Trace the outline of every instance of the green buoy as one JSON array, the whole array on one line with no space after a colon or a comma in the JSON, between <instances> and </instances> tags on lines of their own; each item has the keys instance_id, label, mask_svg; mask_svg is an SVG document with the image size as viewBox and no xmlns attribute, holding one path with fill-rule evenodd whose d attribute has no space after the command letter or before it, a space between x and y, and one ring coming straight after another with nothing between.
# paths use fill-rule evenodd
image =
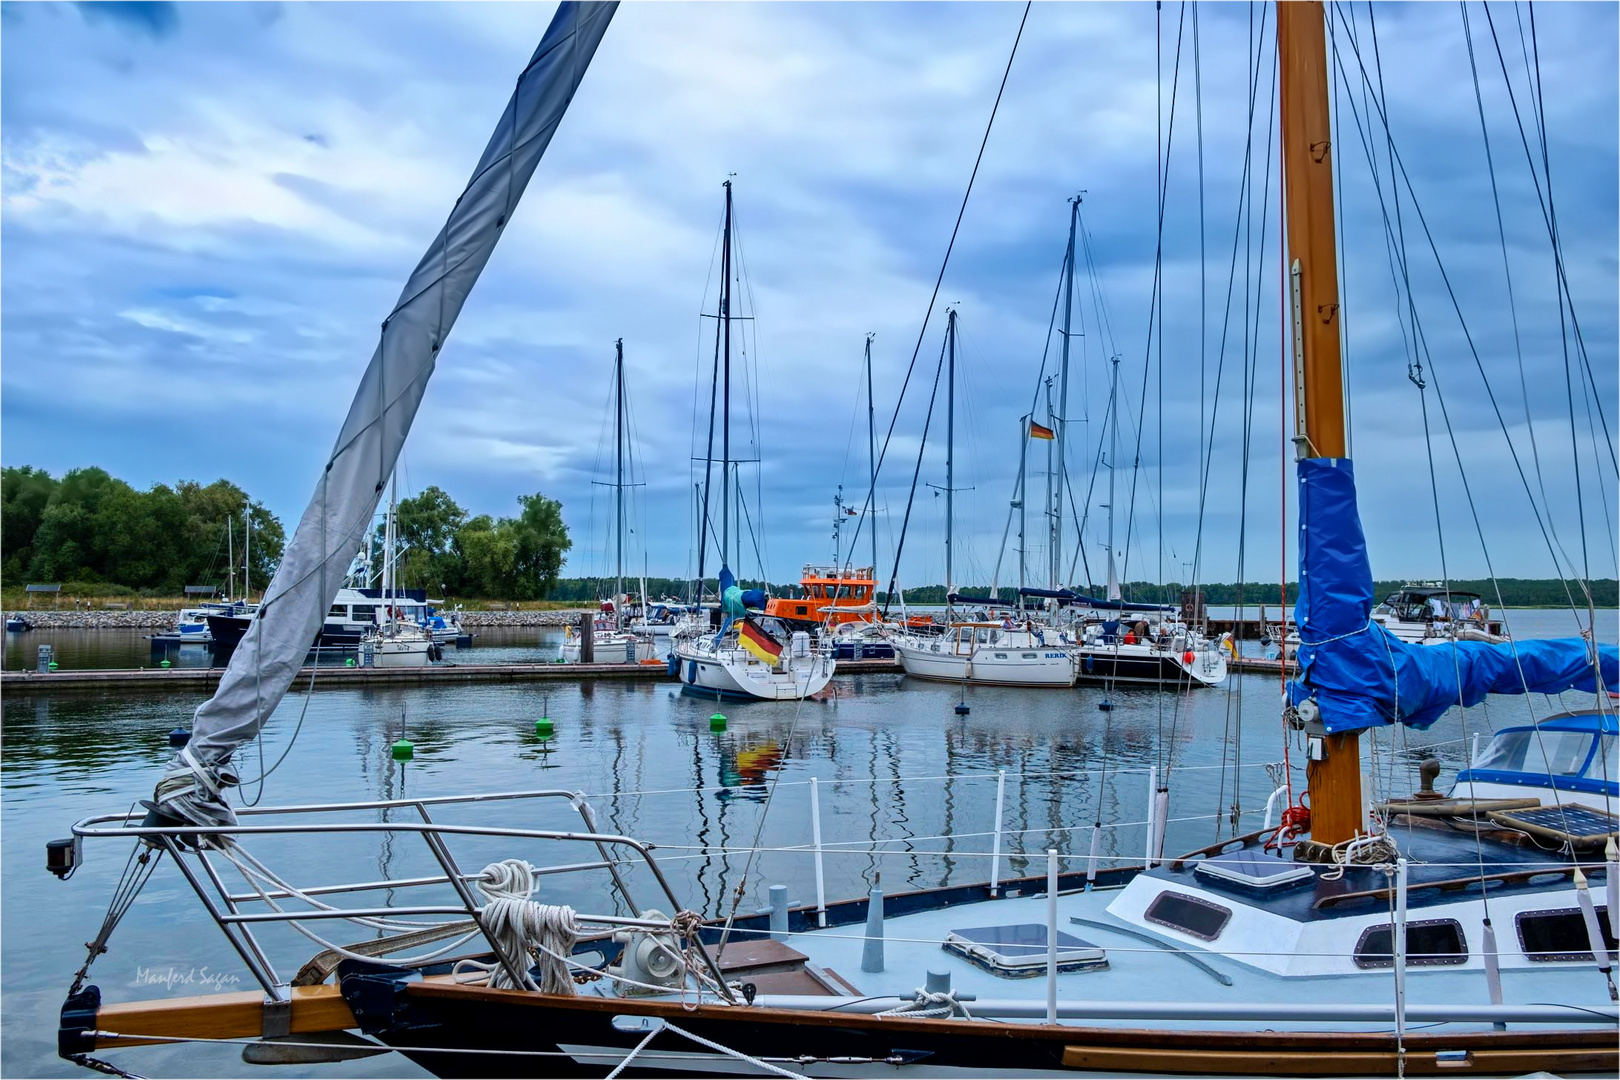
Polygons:
<instances>
[{"instance_id":1,"label":"green buoy","mask_svg":"<svg viewBox=\"0 0 1620 1080\"><path fill-rule=\"evenodd\" d=\"M408 761L414 758L414 744L408 740L402 738L392 744L391 749L392 757L397 761Z\"/></svg>"},{"instance_id":2,"label":"green buoy","mask_svg":"<svg viewBox=\"0 0 1620 1080\"><path fill-rule=\"evenodd\" d=\"M549 738L553 736L554 732L554 722L548 717L541 717L535 721L535 734L541 738Z\"/></svg>"},{"instance_id":3,"label":"green buoy","mask_svg":"<svg viewBox=\"0 0 1620 1080\"><path fill-rule=\"evenodd\" d=\"M710 730L718 732L726 730L727 724L727 718L724 714L716 712L709 719Z\"/></svg>"},{"instance_id":4,"label":"green buoy","mask_svg":"<svg viewBox=\"0 0 1620 1080\"><path fill-rule=\"evenodd\" d=\"M54 671L58 669L58 664L53 660L49 662L49 670Z\"/></svg>"},{"instance_id":5,"label":"green buoy","mask_svg":"<svg viewBox=\"0 0 1620 1080\"><path fill-rule=\"evenodd\" d=\"M172 666L170 661L166 659L161 661L159 666L164 669L168 669Z\"/></svg>"}]
</instances>

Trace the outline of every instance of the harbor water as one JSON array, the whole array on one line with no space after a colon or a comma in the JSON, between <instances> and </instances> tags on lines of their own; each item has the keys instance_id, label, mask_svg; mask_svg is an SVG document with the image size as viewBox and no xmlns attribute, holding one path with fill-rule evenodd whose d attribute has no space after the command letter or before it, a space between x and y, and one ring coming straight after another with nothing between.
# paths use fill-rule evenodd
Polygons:
<instances>
[{"instance_id":1,"label":"harbor water","mask_svg":"<svg viewBox=\"0 0 1620 1080\"><path fill-rule=\"evenodd\" d=\"M655 680L480 685L347 687L288 694L259 742L238 754L242 802L272 805L549 789L586 792L603 830L649 840L682 905L710 916L764 907L770 884L787 884L792 903L815 903L811 778L819 801L827 900L861 896L877 880L886 893L989 878L999 775L1004 773L1001 878L1045 872L1024 854L1057 847L1069 868L1082 866L1094 820L1120 824L1103 832L1105 866L1142 861L1149 769L1170 770L1169 853L1259 827L1284 750L1277 677L1235 675L1226 687L1180 693L1084 687L1069 691L955 687L882 674L836 679L822 701L720 704L725 730L710 729L717 705ZM89 814L121 813L148 796L170 751L165 738L202 701L199 693L33 694L4 699L1 862L6 882L0 960L5 986L1 1071L8 1076L87 1075L54 1054L58 1009L130 852L125 841L87 841L84 865L65 883L45 873L43 845ZM248 974L173 867L161 865L90 972L108 1002L256 989ZM1471 735L1591 701L1574 693L1564 700L1496 698L1487 706L1445 716L1427 731L1379 732L1369 764L1378 797L1412 791L1421 759L1438 756L1448 777L1466 758ZM301 885L434 873L426 847L413 835L368 833L335 839L269 838L253 850L279 873ZM144 637L109 630L7 635L6 670L32 666L38 643L52 643L63 667L126 667L152 663ZM149 1076L248 1076L264 1070L241 1062L239 1046L190 1044L103 1052L101 1056ZM579 827L579 816L561 799L448 809L434 819L564 830ZM447 650L448 661L533 662L555 656L556 633L511 630L482 635L471 650ZM513 856L538 864L580 860L580 849L480 840L450 845L464 872ZM601 914L618 910L600 875L545 876L538 899ZM419 1076L412 1064L393 1054L343 1064L276 1068L287 1076ZM280 926L261 936L284 979L322 946ZM1508 624L1519 638L1563 636L1575 629L1568 611L1513 611ZM346 944L371 935L326 922L318 931ZM403 735L414 744L414 760L395 761L389 747ZM1600 612L1599 637L1615 642L1617 614ZM642 872L631 883L650 905L652 879ZM409 904L417 897L376 893L376 903ZM535 736L539 717L553 720L552 738ZM1290 745L1296 788L1303 755Z\"/></svg>"}]
</instances>

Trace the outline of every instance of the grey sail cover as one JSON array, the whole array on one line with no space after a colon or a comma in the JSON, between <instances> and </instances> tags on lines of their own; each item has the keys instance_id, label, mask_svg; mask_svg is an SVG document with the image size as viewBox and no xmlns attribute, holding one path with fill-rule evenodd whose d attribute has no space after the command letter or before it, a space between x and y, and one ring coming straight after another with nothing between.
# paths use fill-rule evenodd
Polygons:
<instances>
[{"instance_id":1,"label":"grey sail cover","mask_svg":"<svg viewBox=\"0 0 1620 1080\"><path fill-rule=\"evenodd\" d=\"M524 71L477 166L442 229L416 267L387 320L331 454L255 617L234 653L213 697L195 711L190 745L171 761L156 798L164 810L200 825L232 820L220 790L235 779L229 764L233 751L257 735L295 678L365 535L414 419L441 348L570 103L617 6L614 2L563 2Z\"/></svg>"}]
</instances>

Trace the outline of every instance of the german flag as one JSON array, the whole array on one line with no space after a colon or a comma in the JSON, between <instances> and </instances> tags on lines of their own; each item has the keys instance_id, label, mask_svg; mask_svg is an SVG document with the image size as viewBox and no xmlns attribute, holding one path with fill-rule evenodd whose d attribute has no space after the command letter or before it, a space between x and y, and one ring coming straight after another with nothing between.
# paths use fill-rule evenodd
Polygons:
<instances>
[{"instance_id":1,"label":"german flag","mask_svg":"<svg viewBox=\"0 0 1620 1080\"><path fill-rule=\"evenodd\" d=\"M1055 440L1055 431L1052 429L1031 420L1029 426L1029 434L1032 439L1049 440Z\"/></svg>"},{"instance_id":2,"label":"german flag","mask_svg":"<svg viewBox=\"0 0 1620 1080\"><path fill-rule=\"evenodd\" d=\"M783 650L782 645L763 629L751 621L745 620L740 627L738 637L739 644L763 662L769 664L776 664Z\"/></svg>"}]
</instances>

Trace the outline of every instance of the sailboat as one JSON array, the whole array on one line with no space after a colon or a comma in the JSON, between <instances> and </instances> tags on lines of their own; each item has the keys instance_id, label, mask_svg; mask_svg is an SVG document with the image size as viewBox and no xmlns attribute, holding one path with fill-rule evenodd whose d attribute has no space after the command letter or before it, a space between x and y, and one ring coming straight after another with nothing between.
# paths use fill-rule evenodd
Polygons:
<instances>
[{"instance_id":1,"label":"sailboat","mask_svg":"<svg viewBox=\"0 0 1620 1080\"><path fill-rule=\"evenodd\" d=\"M1614 712L1604 692L1620 688L1620 649L1586 640L1404 644L1368 618L1376 601L1346 443L1338 332L1331 319L1296 320L1303 645L1287 712L1307 747L1309 798L1259 830L1164 860L1165 791L1151 803L1143 865L1108 868L1050 850L1041 876L968 883L885 896L879 881L861 898L711 919L683 907L647 843L599 830L588 798L562 790L233 809L224 796L237 777L230 762L280 699L339 579L321 584L322 561L344 556L372 512L447 325L432 323L442 298L453 318L475 273L443 293L433 275L452 235L480 267L600 38L612 5L562 5L473 183L395 315L437 332L408 342L386 336L311 506L217 695L197 712L190 745L171 762L144 819L125 810L85 819L47 849L48 867L66 878L82 864L84 840L120 839L135 849L60 1015L62 1056L100 1071L121 1071L93 1057L101 1048L188 1039L237 1040L322 1062L391 1047L436 1074L899 1076L1571 1074L1614 1075L1618 1065L1612 917L1617 902ZM125 911L159 864L179 869L261 985L259 990L180 1000L106 1004L87 975ZM1424 728L1449 709L1497 694L1553 694L1596 691L1595 707L1501 736L1474 771L1548 782L1515 800L1429 790L1367 806L1362 791L1361 731L1401 724ZM1324 10L1312 0L1276 8L1289 255L1299 308L1337 312ZM340 846L369 831L420 839L442 874L299 889L247 850L268 833ZM294 979L279 976L254 935L273 923L293 923L327 944ZM614 893L589 913L533 899L541 874L596 873ZM1517 754L1556 734L1586 740L1576 772ZM469 804L510 806L509 825L452 824L440 819ZM384 424L375 391L391 360L410 394ZM483 852L506 842L515 856L477 870L457 863L451 848L477 840ZM573 830L516 825L543 804L578 814ZM420 903L370 907L367 896L410 889ZM339 918L363 920L349 945L333 939ZM233 893L216 869L227 864L251 884ZM1594 753L1608 775L1581 793ZM536 868L525 860L550 847L560 862Z\"/></svg>"},{"instance_id":2,"label":"sailboat","mask_svg":"<svg viewBox=\"0 0 1620 1080\"><path fill-rule=\"evenodd\" d=\"M957 311L953 308L947 311L947 367L945 525L945 569L947 585L947 608L943 632L925 632L908 624L886 627L886 636L907 676L962 683L1034 687L1072 687L1076 680L1076 664L1058 631L1036 626L1032 620L969 621L954 616L958 602L996 604L995 598L965 597L956 591L953 572L954 492L954 423Z\"/></svg>"},{"instance_id":3,"label":"sailboat","mask_svg":"<svg viewBox=\"0 0 1620 1080\"><path fill-rule=\"evenodd\" d=\"M700 618L686 622L673 635L671 664L686 689L718 698L781 700L801 700L823 690L834 674L835 662L830 651L806 629L795 629L765 612L769 601L762 590L743 590L738 586L727 561L731 549L733 463L730 442L732 318L733 196L731 181L727 179L721 258L721 286L718 304L715 359L721 421L719 573L718 626ZM705 459L705 479L700 527L698 580L701 585L708 532L709 481L712 477L713 408L711 404L711 439Z\"/></svg>"},{"instance_id":4,"label":"sailboat","mask_svg":"<svg viewBox=\"0 0 1620 1080\"><path fill-rule=\"evenodd\" d=\"M429 631L409 616L401 605L397 583L397 557L396 494L392 485L384 525L381 604L376 608L375 623L362 634L359 645L363 665L387 668L424 667L441 654Z\"/></svg>"},{"instance_id":5,"label":"sailboat","mask_svg":"<svg viewBox=\"0 0 1620 1080\"><path fill-rule=\"evenodd\" d=\"M625 396L623 342L622 338L615 341L614 386L614 438L615 446L614 497L615 587L613 598L601 604L601 614L593 621L591 655L595 663L632 663L639 653L644 656L651 652L651 638L643 640L627 628L622 605L625 599L624 582L625 481L626 400ZM584 652L582 632L571 626L559 650L559 659L569 663L580 663Z\"/></svg>"}]
</instances>

